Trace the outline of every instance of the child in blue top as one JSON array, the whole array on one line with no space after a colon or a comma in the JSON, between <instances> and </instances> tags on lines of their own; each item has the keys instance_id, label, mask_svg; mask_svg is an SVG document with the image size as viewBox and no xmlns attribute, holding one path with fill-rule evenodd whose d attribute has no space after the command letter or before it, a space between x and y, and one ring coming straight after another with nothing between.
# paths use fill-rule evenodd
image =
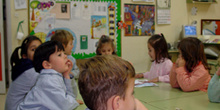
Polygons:
<instances>
[{"instance_id":1,"label":"child in blue top","mask_svg":"<svg viewBox=\"0 0 220 110\"><path fill-rule=\"evenodd\" d=\"M211 102L216 102L220 103L220 67L214 76L213 76L209 83L208 88L208 97Z\"/></svg>"},{"instance_id":2,"label":"child in blue top","mask_svg":"<svg viewBox=\"0 0 220 110\"><path fill-rule=\"evenodd\" d=\"M61 42L64 48L64 52L67 56L67 58L71 60L73 64L71 71L70 78L72 79L72 83L70 84L72 84L73 92L75 96L76 97L77 97L78 91L77 85L75 79L76 78L78 78L79 74L79 69L77 65L76 64L76 59L72 56L73 40L74 40L73 36L69 31L63 30L56 30L54 34L52 35L51 40L52 41L57 41ZM84 103L80 100L78 100L76 101L80 104L82 104Z\"/></svg>"},{"instance_id":3,"label":"child in blue top","mask_svg":"<svg viewBox=\"0 0 220 110\"><path fill-rule=\"evenodd\" d=\"M64 53L64 49L61 43L57 41L49 41L47 42L46 42L41 45L36 49L33 62L35 70L40 73L40 74L35 85L28 93L22 103L19 104L17 110L29 109L34 110L39 110L37 109L44 110L72 110L78 106L79 105L74 96L72 91L71 82L69 74L71 70L72 64L72 63L67 57Z\"/></svg>"},{"instance_id":4,"label":"child in blue top","mask_svg":"<svg viewBox=\"0 0 220 110\"><path fill-rule=\"evenodd\" d=\"M10 86L7 94L5 106L5 110L14 110L16 109L18 104L23 100L25 96L35 83L39 73L36 72L33 66L32 62L35 50L42 42L41 41L38 37L34 36L27 36L23 41L21 46L17 47L12 54L11 57L10 61L12 69L12 82ZM20 56L19 53L19 49L20 51Z\"/></svg>"}]
</instances>

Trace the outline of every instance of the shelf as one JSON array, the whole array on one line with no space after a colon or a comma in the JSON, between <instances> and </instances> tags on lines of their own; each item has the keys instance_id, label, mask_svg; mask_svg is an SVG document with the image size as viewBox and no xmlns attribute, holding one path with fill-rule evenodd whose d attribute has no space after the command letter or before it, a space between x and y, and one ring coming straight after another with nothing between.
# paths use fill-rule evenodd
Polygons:
<instances>
[{"instance_id":1,"label":"shelf","mask_svg":"<svg viewBox=\"0 0 220 110\"><path fill-rule=\"evenodd\" d=\"M204 4L208 4L217 3L217 0L210 0L206 1L196 0L187 0L187 3L193 3Z\"/></svg>"}]
</instances>

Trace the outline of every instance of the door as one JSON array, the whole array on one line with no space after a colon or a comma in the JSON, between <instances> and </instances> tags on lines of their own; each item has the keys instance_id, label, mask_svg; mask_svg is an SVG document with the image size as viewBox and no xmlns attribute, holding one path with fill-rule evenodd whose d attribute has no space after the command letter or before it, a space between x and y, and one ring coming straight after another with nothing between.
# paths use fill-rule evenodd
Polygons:
<instances>
[{"instance_id":1,"label":"door","mask_svg":"<svg viewBox=\"0 0 220 110\"><path fill-rule=\"evenodd\" d=\"M5 73L4 69L5 70L4 55L4 39L3 35L4 37L3 24L3 3L2 1L4 0L0 0L0 94L4 93L3 94L6 92L5 79Z\"/></svg>"}]
</instances>

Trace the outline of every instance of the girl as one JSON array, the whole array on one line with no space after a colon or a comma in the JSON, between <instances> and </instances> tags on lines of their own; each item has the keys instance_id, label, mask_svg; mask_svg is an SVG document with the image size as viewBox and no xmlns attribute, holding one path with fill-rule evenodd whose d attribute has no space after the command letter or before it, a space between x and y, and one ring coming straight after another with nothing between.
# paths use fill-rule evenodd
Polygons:
<instances>
[{"instance_id":1,"label":"girl","mask_svg":"<svg viewBox=\"0 0 220 110\"><path fill-rule=\"evenodd\" d=\"M204 53L204 46L202 42L199 39L191 37L189 37L182 40L181 41L178 45L179 53L178 60L177 58L176 64L173 65L170 75L170 83L172 87L176 88L180 88L184 91L194 91L198 90L207 91L208 84L211 78L208 71L209 68L207 63L205 54Z\"/></svg>"},{"instance_id":2,"label":"girl","mask_svg":"<svg viewBox=\"0 0 220 110\"><path fill-rule=\"evenodd\" d=\"M115 47L113 41L114 40L109 37L105 35L102 35L100 39L99 40L98 45L96 50L96 54L99 55L116 55Z\"/></svg>"},{"instance_id":3,"label":"girl","mask_svg":"<svg viewBox=\"0 0 220 110\"><path fill-rule=\"evenodd\" d=\"M20 102L24 99L25 96L35 83L37 78L39 74L35 70L32 63L35 50L38 46L42 43L40 39L35 36L27 36L22 43L22 45L16 48L12 54L11 57L10 61L12 69L12 83L9 88L6 99L5 109L8 110L15 110ZM18 53L18 52L20 48L21 49L20 53L20 57Z\"/></svg>"},{"instance_id":4,"label":"girl","mask_svg":"<svg viewBox=\"0 0 220 110\"><path fill-rule=\"evenodd\" d=\"M208 97L211 102L216 102L220 103L220 68L219 68L215 75L214 75L209 83L208 90Z\"/></svg>"},{"instance_id":5,"label":"girl","mask_svg":"<svg viewBox=\"0 0 220 110\"><path fill-rule=\"evenodd\" d=\"M160 81L163 82L169 82L169 73L171 69L173 64L168 53L168 50L166 41L163 34L156 34L149 38L148 43L148 53L151 58L153 62L152 64L149 72L138 74L136 74L136 78L147 78L151 81L149 82L156 82Z\"/></svg>"}]
</instances>

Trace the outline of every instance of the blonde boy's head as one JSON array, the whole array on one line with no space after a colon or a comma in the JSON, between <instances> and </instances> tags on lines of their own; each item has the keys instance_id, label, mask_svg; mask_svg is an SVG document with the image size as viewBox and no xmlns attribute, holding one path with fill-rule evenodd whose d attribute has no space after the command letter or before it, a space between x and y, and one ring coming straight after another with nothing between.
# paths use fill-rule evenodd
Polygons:
<instances>
[{"instance_id":1,"label":"blonde boy's head","mask_svg":"<svg viewBox=\"0 0 220 110\"><path fill-rule=\"evenodd\" d=\"M69 31L63 30L56 30L54 34L53 34L51 38L52 42L54 40L61 42L65 48L67 46L68 42L74 40L73 36Z\"/></svg>"},{"instance_id":2,"label":"blonde boy's head","mask_svg":"<svg viewBox=\"0 0 220 110\"><path fill-rule=\"evenodd\" d=\"M135 75L135 71L132 65L128 62L114 55L103 55L99 56L96 56L90 59L83 65L79 76L78 83L79 88L81 96L82 96L85 103L88 108L92 110L106 110L107 108L107 104L108 100L115 96L120 96L124 101L125 99L125 95L128 88L128 84Z\"/></svg>"}]
</instances>

